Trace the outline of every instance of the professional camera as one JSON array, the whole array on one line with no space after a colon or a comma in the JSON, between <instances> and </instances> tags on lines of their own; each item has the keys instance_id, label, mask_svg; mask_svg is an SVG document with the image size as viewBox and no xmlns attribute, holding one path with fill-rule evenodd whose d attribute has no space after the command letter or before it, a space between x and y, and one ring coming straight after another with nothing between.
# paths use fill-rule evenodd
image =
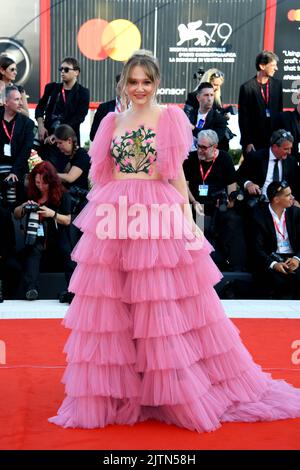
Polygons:
<instances>
[{"instance_id":1,"label":"professional camera","mask_svg":"<svg viewBox=\"0 0 300 470\"><path fill-rule=\"evenodd\" d=\"M252 210L257 204L261 204L267 202L267 198L265 195L261 194L262 195L254 196L250 196L248 200L247 199L247 204Z\"/></svg>"},{"instance_id":2,"label":"professional camera","mask_svg":"<svg viewBox=\"0 0 300 470\"><path fill-rule=\"evenodd\" d=\"M227 193L225 189L224 189L217 191L213 192L210 194L210 198L214 200L216 203L218 200L218 208L220 212L226 212L227 210L228 201L228 197Z\"/></svg>"},{"instance_id":3,"label":"professional camera","mask_svg":"<svg viewBox=\"0 0 300 470\"><path fill-rule=\"evenodd\" d=\"M232 191L228 197L230 201L239 202L240 202L244 201L245 195L244 196L244 191L241 189L237 189L239 190Z\"/></svg>"},{"instance_id":4,"label":"professional camera","mask_svg":"<svg viewBox=\"0 0 300 470\"><path fill-rule=\"evenodd\" d=\"M281 254L275 253L277 252L272 252L271 254L271 258L278 263L281 263L285 261L280 255Z\"/></svg>"},{"instance_id":5,"label":"professional camera","mask_svg":"<svg viewBox=\"0 0 300 470\"><path fill-rule=\"evenodd\" d=\"M39 204L35 203L28 203L24 205L23 208L24 213L36 212L38 211L40 207Z\"/></svg>"},{"instance_id":6,"label":"professional camera","mask_svg":"<svg viewBox=\"0 0 300 470\"><path fill-rule=\"evenodd\" d=\"M4 187L3 195L6 202L6 203L11 204L12 204L16 203L17 197L17 191L16 184L14 181L10 180L4 180L3 183L3 189Z\"/></svg>"},{"instance_id":7,"label":"professional camera","mask_svg":"<svg viewBox=\"0 0 300 470\"><path fill-rule=\"evenodd\" d=\"M225 107L220 110L221 113L224 114L231 113L229 114L236 115L238 112L237 107L233 105L230 105Z\"/></svg>"},{"instance_id":8,"label":"professional camera","mask_svg":"<svg viewBox=\"0 0 300 470\"><path fill-rule=\"evenodd\" d=\"M39 224L40 223L39 219L39 215L37 212L39 209L39 205L36 203L27 203L23 206L23 210L26 215L27 213L26 234L25 241L25 245L34 245L35 241L36 241Z\"/></svg>"},{"instance_id":9,"label":"professional camera","mask_svg":"<svg viewBox=\"0 0 300 470\"><path fill-rule=\"evenodd\" d=\"M57 115L56 114L52 114L51 117L51 131L53 134L55 130L61 125L63 116L61 114Z\"/></svg>"},{"instance_id":10,"label":"professional camera","mask_svg":"<svg viewBox=\"0 0 300 470\"><path fill-rule=\"evenodd\" d=\"M86 197L89 191L85 189L81 188L77 186L71 186L69 190L69 193L71 197L72 205L72 212L73 214L78 212L78 211L82 209L82 204L86 201Z\"/></svg>"},{"instance_id":11,"label":"professional camera","mask_svg":"<svg viewBox=\"0 0 300 470\"><path fill-rule=\"evenodd\" d=\"M198 80L200 81L205 72L206 71L202 68L198 68L196 72L193 75L193 79Z\"/></svg>"}]
</instances>

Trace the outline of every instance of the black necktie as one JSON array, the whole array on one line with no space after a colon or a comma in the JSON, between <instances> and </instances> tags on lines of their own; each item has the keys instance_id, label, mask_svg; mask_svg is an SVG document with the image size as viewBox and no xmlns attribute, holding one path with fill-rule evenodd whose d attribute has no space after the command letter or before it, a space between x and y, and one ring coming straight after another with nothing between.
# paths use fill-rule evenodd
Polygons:
<instances>
[{"instance_id":1,"label":"black necktie","mask_svg":"<svg viewBox=\"0 0 300 470\"><path fill-rule=\"evenodd\" d=\"M276 181L280 182L279 175L279 168L278 166L279 162L277 158L274 166L273 175L273 182Z\"/></svg>"}]
</instances>

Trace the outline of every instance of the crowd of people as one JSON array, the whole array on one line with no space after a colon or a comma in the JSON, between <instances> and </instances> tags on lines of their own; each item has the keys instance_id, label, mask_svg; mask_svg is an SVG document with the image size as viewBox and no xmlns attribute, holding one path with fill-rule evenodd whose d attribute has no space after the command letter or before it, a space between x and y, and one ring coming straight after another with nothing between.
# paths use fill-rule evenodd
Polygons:
<instances>
[{"instance_id":1,"label":"crowd of people","mask_svg":"<svg viewBox=\"0 0 300 470\"><path fill-rule=\"evenodd\" d=\"M299 278L300 146L300 90L298 96L299 103L293 111L282 111L282 82L274 78L279 58L271 51L263 51L255 58L256 75L240 87L238 114L243 154L239 167L235 167L228 151L232 133L228 126L229 113L235 113L234 106L223 108L221 93L225 78L224 73L214 67L202 74L195 90L188 94L184 107L193 134L188 157L183 166L193 217L213 247L212 258L222 271L249 272L253 274L255 295L273 298L299 296L296 286ZM63 58L60 67L61 81L47 84L35 111L36 125L29 117L26 92L22 87L13 85L17 75L17 65L11 58L0 56L0 182L1 204L0 302L6 297L13 297L23 276L24 299L36 300L39 294L38 277L41 267L56 269L57 263L63 266L67 284L76 265L71 259L72 250L80 239L81 232L72 222L85 206L91 185L89 177L90 158L86 150L80 146L80 126L89 111L89 90L79 83L80 66L77 60L71 57ZM101 103L94 116L90 136L91 142L102 132L101 123L110 112L121 113L131 108L132 104L126 94L121 100L122 82L119 74L116 78L116 96L109 102ZM16 253L15 232L17 226L13 220L22 220L24 245L20 253ZM73 293L61 291L60 301L72 301ZM138 167L132 167L132 172L137 175ZM38 157L33 155L34 150L38 153Z\"/></svg>"}]
</instances>

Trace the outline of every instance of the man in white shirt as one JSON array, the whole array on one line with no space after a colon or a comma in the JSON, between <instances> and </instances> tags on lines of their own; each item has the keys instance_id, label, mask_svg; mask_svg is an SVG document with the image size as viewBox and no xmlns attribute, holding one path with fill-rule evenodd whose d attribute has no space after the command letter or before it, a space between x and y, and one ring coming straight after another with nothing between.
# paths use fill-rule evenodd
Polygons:
<instances>
[{"instance_id":1,"label":"man in white shirt","mask_svg":"<svg viewBox=\"0 0 300 470\"><path fill-rule=\"evenodd\" d=\"M253 236L255 267L255 272L260 282L265 288L273 291L272 295L276 297L299 297L300 291L300 209L294 205L294 198L292 194L291 189L286 181L280 182L272 182L267 189L267 196L270 202L262 206L256 207L253 214L254 222L253 229Z\"/></svg>"},{"instance_id":2,"label":"man in white shirt","mask_svg":"<svg viewBox=\"0 0 300 470\"><path fill-rule=\"evenodd\" d=\"M250 196L258 196L262 194L267 197L267 188L271 182L285 180L288 182L297 201L299 200L300 186L300 174L298 165L295 157L291 155L291 151L294 139L291 133L282 129L280 129L272 133L270 144L270 148L257 151L247 155L237 173L238 182L239 186L245 189L246 193Z\"/></svg>"}]
</instances>

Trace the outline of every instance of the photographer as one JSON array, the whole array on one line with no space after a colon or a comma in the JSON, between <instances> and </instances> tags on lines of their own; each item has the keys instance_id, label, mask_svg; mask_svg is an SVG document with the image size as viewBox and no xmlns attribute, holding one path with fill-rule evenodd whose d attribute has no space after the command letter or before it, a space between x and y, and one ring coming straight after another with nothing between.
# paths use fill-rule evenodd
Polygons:
<instances>
[{"instance_id":1,"label":"photographer","mask_svg":"<svg viewBox=\"0 0 300 470\"><path fill-rule=\"evenodd\" d=\"M218 135L212 130L204 130L197 135L197 152L191 152L188 159L184 163L184 170L189 189L190 201L193 205L194 217L201 216L201 204L204 204L204 227L205 235L215 248L216 252L213 257L223 270L245 271L246 257L246 248L244 238L242 218L239 214L235 200L238 193L232 193L237 190L235 169L231 157L225 152L218 149ZM228 200L228 194L233 194L232 198Z\"/></svg>"},{"instance_id":2,"label":"photographer","mask_svg":"<svg viewBox=\"0 0 300 470\"><path fill-rule=\"evenodd\" d=\"M42 158L51 162L56 167L58 171L62 171L65 165L63 156L56 147L54 133L56 128L62 124L68 124L73 128L77 137L78 144L80 144L80 125L84 120L89 108L89 90L78 83L78 79L80 72L80 67L78 62L75 58L68 57L63 60L59 70L61 74L62 83L53 82L46 85L44 94L41 98L36 108L35 115L38 125L38 137L41 144L41 149L38 149Z\"/></svg>"},{"instance_id":3,"label":"photographer","mask_svg":"<svg viewBox=\"0 0 300 470\"><path fill-rule=\"evenodd\" d=\"M15 208L14 214L17 220L26 216L25 229L26 233L25 244L25 263L24 276L27 300L36 300L38 297L38 290L37 283L42 255L46 256L48 262L57 261L59 254L62 259L64 266L66 280L68 285L72 273L75 267L75 263L71 259L71 245L68 230L71 220L71 203L69 194L65 191L52 164L48 162L43 162L36 165L29 175L28 182L28 200L21 205Z\"/></svg>"},{"instance_id":4,"label":"photographer","mask_svg":"<svg viewBox=\"0 0 300 470\"><path fill-rule=\"evenodd\" d=\"M244 188L249 198L256 198L262 195L267 196L267 188L271 182L276 181L286 180L291 188L293 194L298 202L300 193L300 179L299 168L296 159L291 154L294 139L290 132L280 129L273 132L270 141L270 148L260 150L256 152L251 152L243 162L237 173L239 187Z\"/></svg>"},{"instance_id":5,"label":"photographer","mask_svg":"<svg viewBox=\"0 0 300 470\"><path fill-rule=\"evenodd\" d=\"M89 186L88 178L90 166L90 158L87 152L82 148L77 145L77 138L73 129L67 125L60 125L55 131L56 145L61 152L68 157L68 163L63 173L57 173L63 183L70 191L70 193L74 200L73 202L77 201L76 205L72 208L72 213L78 214L83 208L87 202L86 196L88 192Z\"/></svg>"},{"instance_id":6,"label":"photographer","mask_svg":"<svg viewBox=\"0 0 300 470\"><path fill-rule=\"evenodd\" d=\"M6 97L4 108L0 108L0 188L5 204L11 207L16 203L17 197L21 197L24 177L28 167L27 160L30 154L33 143L33 130L34 124L32 120L20 113L21 107L21 95L17 87L10 86L5 89Z\"/></svg>"},{"instance_id":7,"label":"photographer","mask_svg":"<svg viewBox=\"0 0 300 470\"><path fill-rule=\"evenodd\" d=\"M270 202L269 204L261 205L256 206L253 212L253 234L252 238L253 242L254 258L254 273L258 281L258 285L272 297L279 298L300 298L300 271L299 267L300 257L300 208L294 206L294 199L291 189L286 181L280 182L272 182L267 189L267 196Z\"/></svg>"}]
</instances>

